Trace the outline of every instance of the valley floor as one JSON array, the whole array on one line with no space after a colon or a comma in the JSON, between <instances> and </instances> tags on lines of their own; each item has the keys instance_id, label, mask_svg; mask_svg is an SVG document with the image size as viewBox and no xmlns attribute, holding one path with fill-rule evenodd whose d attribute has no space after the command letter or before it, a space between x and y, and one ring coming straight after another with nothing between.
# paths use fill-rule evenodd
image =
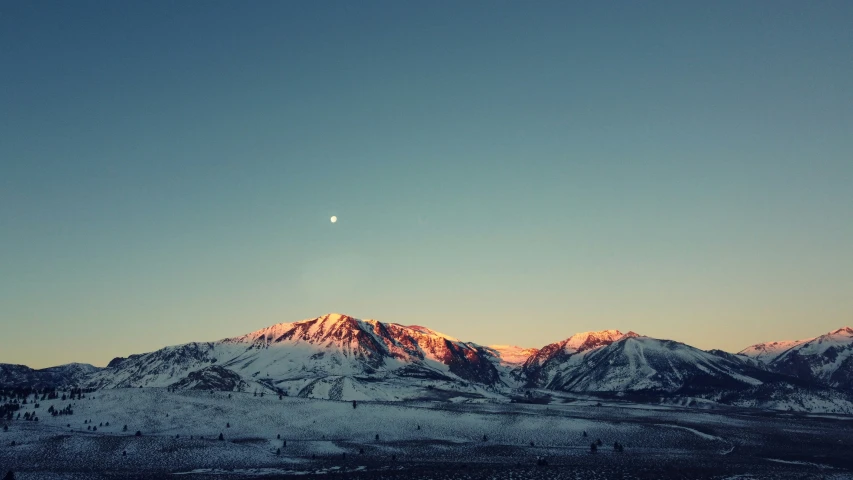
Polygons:
<instances>
[{"instance_id":1,"label":"valley floor","mask_svg":"<svg viewBox=\"0 0 853 480\"><path fill-rule=\"evenodd\" d=\"M188 391L171 393L163 389L118 389L97 391L75 401L42 401L36 412L39 422L12 421L7 432L0 432L0 475L12 469L18 479L107 479L130 478L218 479L273 478L311 474L313 478L485 479L490 478L665 479L853 478L853 417L730 409L712 411L611 402L598 406L588 400L556 399L548 405L492 403L402 402L342 402L239 393ZM72 403L73 415L52 417L46 411L52 405L58 409ZM597 453L590 453L590 443L601 440ZM614 441L624 445L624 452L613 451ZM29 404L20 413L34 411ZM535 465L542 458L548 465Z\"/></svg>"}]
</instances>

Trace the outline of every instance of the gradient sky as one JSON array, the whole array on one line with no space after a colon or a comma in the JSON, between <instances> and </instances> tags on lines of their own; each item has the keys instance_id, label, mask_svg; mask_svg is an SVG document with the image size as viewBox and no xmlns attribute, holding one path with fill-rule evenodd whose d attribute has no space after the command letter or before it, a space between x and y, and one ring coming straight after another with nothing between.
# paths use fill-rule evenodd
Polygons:
<instances>
[{"instance_id":1,"label":"gradient sky","mask_svg":"<svg viewBox=\"0 0 853 480\"><path fill-rule=\"evenodd\" d=\"M112 358L190 341L213 340L331 312L406 324L421 324L472 342L539 346L581 331L615 328L710 348L737 350L756 342L817 336L853 321L853 1L508 2L504 1L255 2L55 2L11 0L0 3L0 361L41 367L73 361L103 365Z\"/></svg>"}]
</instances>

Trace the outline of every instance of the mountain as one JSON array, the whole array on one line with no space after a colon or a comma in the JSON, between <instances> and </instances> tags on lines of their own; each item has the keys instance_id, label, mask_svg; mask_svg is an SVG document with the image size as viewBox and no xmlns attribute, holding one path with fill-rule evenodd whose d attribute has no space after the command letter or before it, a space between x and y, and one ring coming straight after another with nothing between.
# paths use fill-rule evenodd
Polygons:
<instances>
[{"instance_id":1,"label":"mountain","mask_svg":"<svg viewBox=\"0 0 853 480\"><path fill-rule=\"evenodd\" d=\"M335 313L315 318L278 324L241 336L210 342L194 342L113 359L104 369L77 363L37 370L21 365L0 364L0 387L64 388L78 386L95 389L153 387L179 389L242 391L342 400L454 400L474 398L502 401L517 397L522 388L526 398L548 398L552 391L585 395L630 397L639 400L683 404L696 401L755 407L809 411L853 412L853 329L845 328L808 340L757 344L735 354L717 350L703 351L682 343L612 330L582 332L538 349L504 345L483 346L458 339L422 326L362 320Z\"/></svg>"},{"instance_id":2,"label":"mountain","mask_svg":"<svg viewBox=\"0 0 853 480\"><path fill-rule=\"evenodd\" d=\"M444 384L475 384L487 387L503 386L503 382L494 361L494 352L472 343L463 342L421 326L406 326L369 320L361 320L337 313L291 323L282 323L242 336L206 343L194 343L161 349L155 352L114 360L107 368L89 378L88 386L104 388L148 386L184 388L207 388L220 384L231 389L266 389L294 395L321 396L337 392L352 391L364 396L386 398L389 394L370 386L380 381L437 382Z\"/></svg>"},{"instance_id":3,"label":"mountain","mask_svg":"<svg viewBox=\"0 0 853 480\"><path fill-rule=\"evenodd\" d=\"M785 341L778 341L756 344L748 347L737 353L739 355L765 363L765 364L770 362L787 350L812 339L807 340Z\"/></svg>"},{"instance_id":4,"label":"mountain","mask_svg":"<svg viewBox=\"0 0 853 480\"><path fill-rule=\"evenodd\" d=\"M549 384L551 389L578 392L611 392L648 391L672 393L677 392L698 392L713 389L736 389L759 385L770 379L767 372L750 366L741 361L722 357L672 340L663 340L636 335L625 335L605 346L585 351L576 356L575 367L554 377Z\"/></svg>"},{"instance_id":5,"label":"mountain","mask_svg":"<svg viewBox=\"0 0 853 480\"><path fill-rule=\"evenodd\" d=\"M7 388L20 388L24 387L39 388L62 388L76 385L82 382L92 374L101 369L92 365L79 363L71 363L37 370L23 365L7 364L0 364L0 386Z\"/></svg>"},{"instance_id":6,"label":"mountain","mask_svg":"<svg viewBox=\"0 0 853 480\"><path fill-rule=\"evenodd\" d=\"M847 390L853 390L853 328L845 327L809 340L803 340L778 353L766 362L769 370L779 373L797 377L803 380L819 383L832 387Z\"/></svg>"},{"instance_id":7,"label":"mountain","mask_svg":"<svg viewBox=\"0 0 853 480\"><path fill-rule=\"evenodd\" d=\"M560 378L566 375L577 366L584 353L609 345L626 335L635 337L636 333L631 332L624 334L617 330L602 330L604 331L578 333L560 342L549 344L534 353L524 361L520 368L513 372L513 376L526 387L533 388L552 388L552 383L555 378Z\"/></svg>"},{"instance_id":8,"label":"mountain","mask_svg":"<svg viewBox=\"0 0 853 480\"><path fill-rule=\"evenodd\" d=\"M491 345L486 348L492 351L498 362L505 365L514 366L518 366L522 365L532 356L538 353L539 349L533 348L524 348L516 346L506 345Z\"/></svg>"}]
</instances>

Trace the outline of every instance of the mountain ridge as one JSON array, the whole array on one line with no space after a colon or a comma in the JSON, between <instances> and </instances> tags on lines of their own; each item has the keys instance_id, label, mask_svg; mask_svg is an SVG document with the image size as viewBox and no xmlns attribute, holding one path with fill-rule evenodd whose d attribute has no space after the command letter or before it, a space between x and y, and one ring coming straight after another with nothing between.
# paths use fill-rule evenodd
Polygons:
<instances>
[{"instance_id":1,"label":"mountain ridge","mask_svg":"<svg viewBox=\"0 0 853 480\"><path fill-rule=\"evenodd\" d=\"M202 389L268 392L313 398L386 400L444 398L455 395L496 399L513 397L515 391L534 390L601 395L608 394L707 399L756 406L772 401L775 408L792 407L786 396L797 399L796 408L853 409L853 344L853 329L845 327L809 340L755 344L735 354L716 350L705 351L677 341L643 336L632 331L606 330L580 332L537 349L506 345L483 346L473 342L467 342L423 326L365 320L334 312L316 318L276 324L242 335L209 342L192 342L114 359L105 367L77 366L51 367L38 374L24 366L0 365L0 385L54 387L80 386L93 389L153 387L179 389Z\"/></svg>"}]
</instances>

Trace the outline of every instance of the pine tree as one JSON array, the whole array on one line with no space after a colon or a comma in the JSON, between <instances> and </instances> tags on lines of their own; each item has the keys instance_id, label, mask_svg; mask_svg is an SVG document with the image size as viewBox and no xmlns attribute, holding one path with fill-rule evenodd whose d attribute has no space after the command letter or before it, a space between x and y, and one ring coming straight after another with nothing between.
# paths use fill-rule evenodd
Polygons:
<instances>
[{"instance_id":1,"label":"pine tree","mask_svg":"<svg viewBox=\"0 0 853 480\"><path fill-rule=\"evenodd\" d=\"M122 431L125 432L129 431L128 430L128 426L126 425L125 424Z\"/></svg>"},{"instance_id":2,"label":"pine tree","mask_svg":"<svg viewBox=\"0 0 853 480\"><path fill-rule=\"evenodd\" d=\"M230 423L226 423L226 428L230 428Z\"/></svg>"},{"instance_id":3,"label":"pine tree","mask_svg":"<svg viewBox=\"0 0 853 480\"><path fill-rule=\"evenodd\" d=\"M224 441L224 437L222 433L220 433L218 439L218 440L223 441Z\"/></svg>"},{"instance_id":4,"label":"pine tree","mask_svg":"<svg viewBox=\"0 0 853 480\"><path fill-rule=\"evenodd\" d=\"M140 437L142 436L141 431L136 431L135 435L136 437Z\"/></svg>"},{"instance_id":5,"label":"pine tree","mask_svg":"<svg viewBox=\"0 0 853 480\"><path fill-rule=\"evenodd\" d=\"M590 444L590 452L592 453L596 453L597 451L597 444L594 442Z\"/></svg>"},{"instance_id":6,"label":"pine tree","mask_svg":"<svg viewBox=\"0 0 853 480\"><path fill-rule=\"evenodd\" d=\"M13 471L9 470L3 478L3 480L15 480L15 476Z\"/></svg>"},{"instance_id":7,"label":"pine tree","mask_svg":"<svg viewBox=\"0 0 853 480\"><path fill-rule=\"evenodd\" d=\"M280 455L281 454L281 450L279 447L276 452L276 455Z\"/></svg>"}]
</instances>

